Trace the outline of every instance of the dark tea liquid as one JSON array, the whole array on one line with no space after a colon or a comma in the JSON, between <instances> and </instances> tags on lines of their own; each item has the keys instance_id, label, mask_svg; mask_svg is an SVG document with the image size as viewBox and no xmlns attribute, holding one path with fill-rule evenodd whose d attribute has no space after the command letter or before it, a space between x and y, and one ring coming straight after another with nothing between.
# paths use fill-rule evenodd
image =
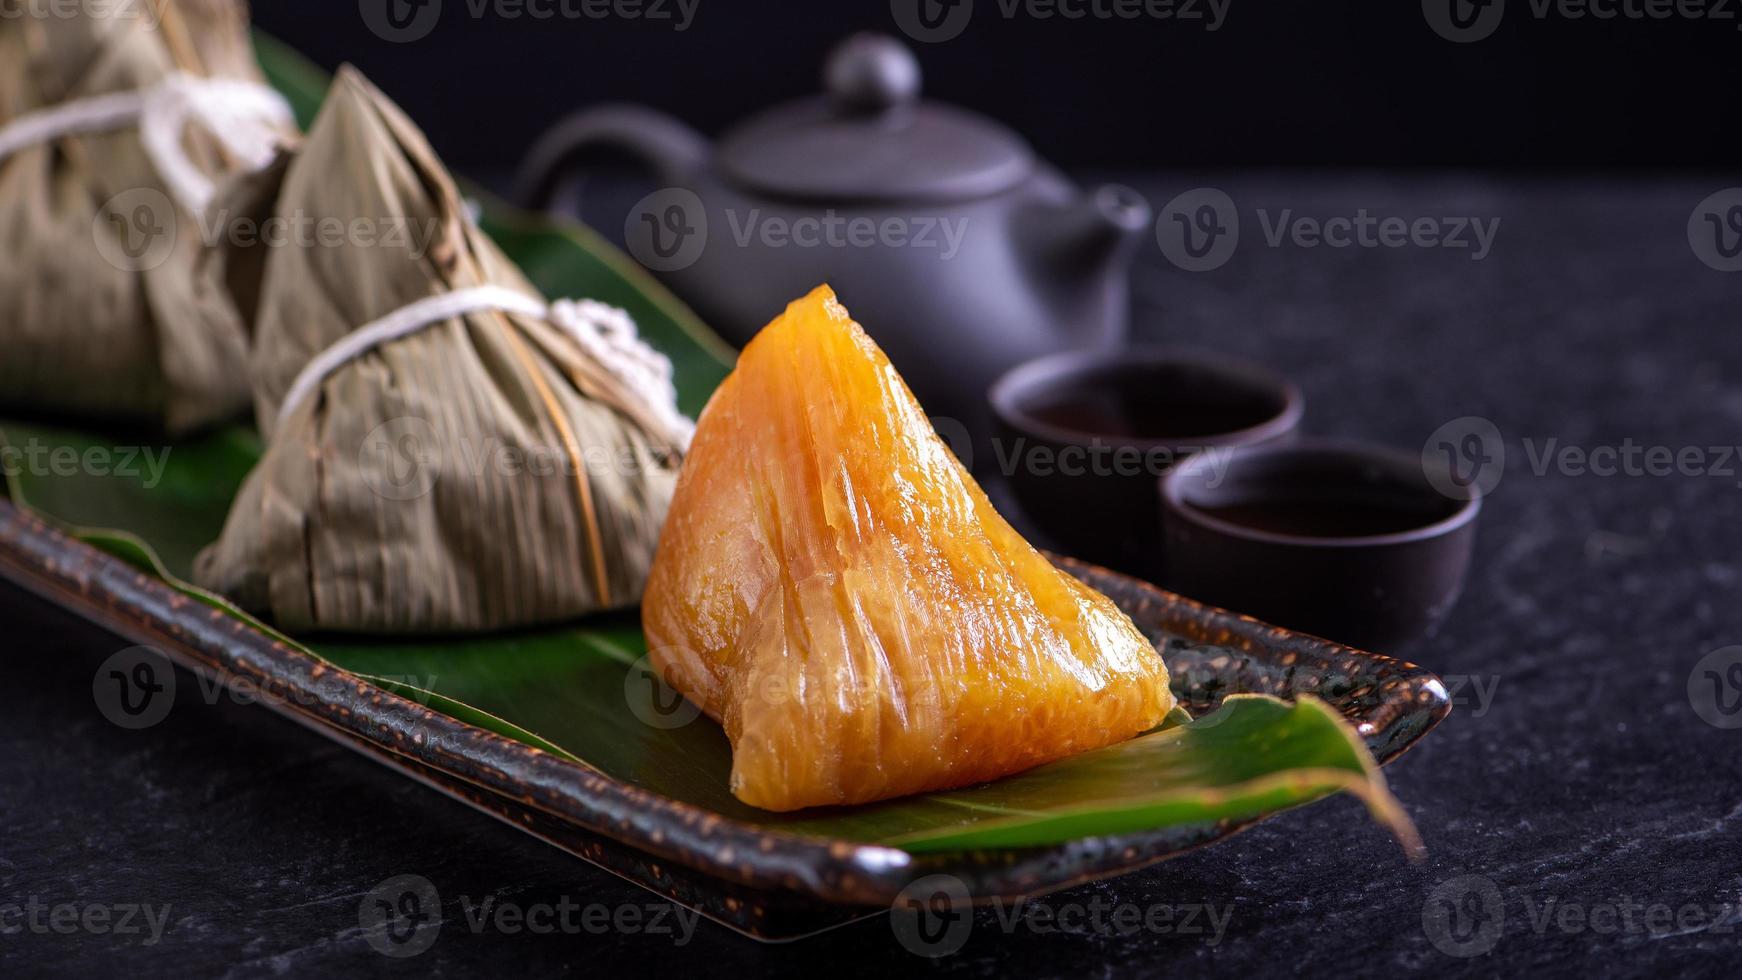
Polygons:
<instances>
[{"instance_id":1,"label":"dark tea liquid","mask_svg":"<svg viewBox=\"0 0 1742 980\"><path fill-rule=\"evenodd\" d=\"M1450 515L1445 507L1412 505L1394 498L1355 499L1328 497L1301 497L1269 499L1213 506L1191 505L1198 511L1226 522L1271 533L1295 536L1332 538L1377 536L1406 532L1430 525Z\"/></svg>"},{"instance_id":2,"label":"dark tea liquid","mask_svg":"<svg viewBox=\"0 0 1742 980\"><path fill-rule=\"evenodd\" d=\"M1155 440L1186 440L1235 432L1263 424L1280 414L1285 407L1281 400L1261 389L1242 390L1224 378L1213 378L1188 368L1160 371L1152 368L1143 370L1112 370L1073 380L1050 391L1037 392L1022 407L1033 418L1051 426L1104 437Z\"/></svg>"}]
</instances>

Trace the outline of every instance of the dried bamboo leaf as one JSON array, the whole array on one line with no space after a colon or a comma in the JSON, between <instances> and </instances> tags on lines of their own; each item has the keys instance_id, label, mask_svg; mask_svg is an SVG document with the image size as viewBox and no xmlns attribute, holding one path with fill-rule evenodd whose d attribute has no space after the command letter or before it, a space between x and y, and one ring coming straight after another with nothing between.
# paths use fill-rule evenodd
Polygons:
<instances>
[{"instance_id":1,"label":"dried bamboo leaf","mask_svg":"<svg viewBox=\"0 0 1742 980\"><path fill-rule=\"evenodd\" d=\"M286 227L345 229L341 235L228 249L212 271L251 313L252 372L259 425L268 438L267 454L241 490L221 539L198 560L197 579L289 629L413 633L484 630L558 621L638 601L681 460L650 412L567 334L543 320L493 310L456 317L367 351L331 374L279 423L285 396L309 361L357 328L417 301L461 289L499 285L536 298L535 288L472 221L452 180L415 126L355 70L340 73L303 146L279 172L237 184L215 209L234 216L270 211Z\"/></svg>"},{"instance_id":2,"label":"dried bamboo leaf","mask_svg":"<svg viewBox=\"0 0 1742 980\"><path fill-rule=\"evenodd\" d=\"M206 246L201 220L175 204L133 127L48 141L0 160L0 313L0 401L31 412L120 420L184 431L233 415L247 404L245 339L228 299L206 288L196 270ZM74 12L29 5L0 20L0 126L28 113L96 96L150 89L175 73L260 82L247 31L247 7L238 0L169 0L150 4L81 7ZM196 167L216 180L233 167L206 133L190 132L185 148Z\"/></svg>"}]
</instances>

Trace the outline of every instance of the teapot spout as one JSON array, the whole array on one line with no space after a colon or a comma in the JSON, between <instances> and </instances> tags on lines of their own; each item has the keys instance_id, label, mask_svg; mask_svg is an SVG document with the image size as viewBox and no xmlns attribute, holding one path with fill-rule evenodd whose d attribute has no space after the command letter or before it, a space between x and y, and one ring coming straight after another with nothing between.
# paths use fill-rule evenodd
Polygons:
<instances>
[{"instance_id":1,"label":"teapot spout","mask_svg":"<svg viewBox=\"0 0 1742 980\"><path fill-rule=\"evenodd\" d=\"M1056 273L1067 281L1121 270L1129 259L1136 245L1151 226L1152 212L1148 202L1134 189L1122 185L1108 184L1099 187L1051 215L1034 234L1042 239L1037 249L1040 268Z\"/></svg>"}]
</instances>

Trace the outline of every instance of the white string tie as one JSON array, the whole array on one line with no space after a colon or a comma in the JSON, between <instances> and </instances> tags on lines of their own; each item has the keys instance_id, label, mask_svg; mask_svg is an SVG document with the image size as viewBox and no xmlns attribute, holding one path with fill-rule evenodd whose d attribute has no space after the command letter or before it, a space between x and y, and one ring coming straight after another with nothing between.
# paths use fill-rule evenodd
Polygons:
<instances>
[{"instance_id":1,"label":"white string tie","mask_svg":"<svg viewBox=\"0 0 1742 980\"><path fill-rule=\"evenodd\" d=\"M276 91L259 83L174 73L152 88L80 99L25 114L0 130L0 161L28 147L71 136L113 131L137 125L142 145L164 183L181 206L191 214L202 215L215 193L215 184L187 155L183 140L188 124L196 123L219 141L245 171L260 171L272 162L283 130L294 126L294 115L287 101Z\"/></svg>"},{"instance_id":2,"label":"white string tie","mask_svg":"<svg viewBox=\"0 0 1742 980\"><path fill-rule=\"evenodd\" d=\"M548 322L572 338L582 350L653 411L672 445L687 450L694 432L694 422L678 411L671 361L641 340L631 317L621 309L591 300L561 300L551 305L513 289L492 285L445 293L415 301L344 336L311 360L295 378L281 405L276 421L281 425L335 370L377 347L442 322L476 312L498 310Z\"/></svg>"}]
</instances>

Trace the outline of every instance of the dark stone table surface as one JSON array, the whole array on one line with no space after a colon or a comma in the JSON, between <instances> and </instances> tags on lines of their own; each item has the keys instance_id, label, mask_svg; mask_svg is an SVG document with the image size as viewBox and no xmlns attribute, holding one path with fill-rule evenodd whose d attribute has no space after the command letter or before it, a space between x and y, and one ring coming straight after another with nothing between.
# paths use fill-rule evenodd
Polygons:
<instances>
[{"instance_id":1,"label":"dark stone table surface","mask_svg":"<svg viewBox=\"0 0 1742 980\"><path fill-rule=\"evenodd\" d=\"M1457 711L1387 775L1428 843L1428 858L1413 866L1352 799L1334 799L1282 816L1236 839L1138 873L1051 896L1022 911L981 910L960 953L933 963L898 945L885 915L787 946L759 945L704 921L692 931L651 931L652 896L361 759L256 706L205 702L188 683L166 721L139 733L110 725L92 704L93 668L124 643L2 587L7 706L0 713L0 976L447 975L884 975L995 976L1513 974L1735 976L1742 972L1742 740L1739 675L1720 651L1742 641L1742 465L1731 448L1742 441L1742 275L1709 269L1689 246L1689 215L1702 200L1735 180L1245 175L1154 176L1135 182L1157 206L1200 184L1224 189L1241 210L1241 244L1223 268L1194 274L1173 268L1152 240L1142 250L1133 288L1137 335L1249 355L1290 374L1305 389L1309 433L1376 439L1415 451L1443 424L1471 415L1491 420L1506 440L1503 478L1487 502L1468 590L1441 630L1405 652L1454 684ZM1271 245L1265 231L1281 217L1354 217L1498 219L1491 250ZM444 926L430 949L406 960L381 956L359 923L359 906L378 883L419 874L439 890ZM598 907L629 927L557 934L535 934L469 922L483 905ZM1690 449L1680 475L1595 475L1562 450Z\"/></svg>"}]
</instances>

